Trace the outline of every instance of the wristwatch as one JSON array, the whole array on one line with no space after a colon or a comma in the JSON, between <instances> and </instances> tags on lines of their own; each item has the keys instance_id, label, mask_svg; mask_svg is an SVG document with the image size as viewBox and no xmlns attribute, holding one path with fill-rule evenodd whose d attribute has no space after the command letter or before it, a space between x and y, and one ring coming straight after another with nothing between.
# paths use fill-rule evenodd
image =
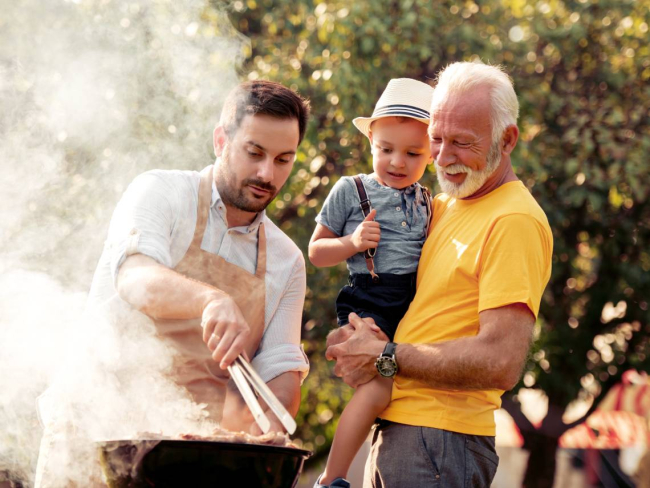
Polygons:
<instances>
[{"instance_id":1,"label":"wristwatch","mask_svg":"<svg viewBox=\"0 0 650 488\"><path fill-rule=\"evenodd\" d=\"M388 342L384 350L377 359L375 363L377 369L380 375L384 377L391 378L395 376L398 370L395 353L396 351L397 344L393 342Z\"/></svg>"}]
</instances>

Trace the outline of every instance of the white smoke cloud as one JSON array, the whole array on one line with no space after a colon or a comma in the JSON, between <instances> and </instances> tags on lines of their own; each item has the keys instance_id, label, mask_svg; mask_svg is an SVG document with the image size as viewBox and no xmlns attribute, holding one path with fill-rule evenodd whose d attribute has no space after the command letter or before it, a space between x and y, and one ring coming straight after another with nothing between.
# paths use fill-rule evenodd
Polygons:
<instances>
[{"instance_id":1,"label":"white smoke cloud","mask_svg":"<svg viewBox=\"0 0 650 488\"><path fill-rule=\"evenodd\" d=\"M34 454L38 448L41 432L35 412L35 399L53 379L58 364L61 360L61 336L67 336L74 322L80 315L84 300L84 294L67 292L55 281L43 274L17 270L0 275L0 371L2 371L0 385L0 461L6 464L1 469L12 467L16 475L29 479Z\"/></svg>"},{"instance_id":2,"label":"white smoke cloud","mask_svg":"<svg viewBox=\"0 0 650 488\"><path fill-rule=\"evenodd\" d=\"M132 434L134 429L172 432L202 428L200 411L163 375L171 360L163 345L151 339L151 324L134 315L106 318L81 312L115 204L134 175L153 168L200 169L212 162L211 131L217 120L223 98L238 81L236 70L249 49L247 39L235 30L225 14L202 0L171 1L167 0L51 0L0 1L0 260L0 482L5 475L31 485L41 433L34 401L56 377L59 390L71 397L83 390L73 413L89 438ZM136 402L123 400L139 392Z\"/></svg>"},{"instance_id":3,"label":"white smoke cloud","mask_svg":"<svg viewBox=\"0 0 650 488\"><path fill-rule=\"evenodd\" d=\"M3 2L0 26L0 129L2 136L0 159L3 177L0 183L2 230L0 241L5 256L22 236L20 255L68 282L88 282L115 202L135 175L150 168L200 169L211 162L211 131L218 118L221 102L231 87L237 83L236 67L241 61L249 43L232 27L225 13L207 8L205 0L171 2L166 0L121 2L108 0L58 1L24 0L20 2ZM41 258L51 251L76 266L52 267Z\"/></svg>"}]
</instances>

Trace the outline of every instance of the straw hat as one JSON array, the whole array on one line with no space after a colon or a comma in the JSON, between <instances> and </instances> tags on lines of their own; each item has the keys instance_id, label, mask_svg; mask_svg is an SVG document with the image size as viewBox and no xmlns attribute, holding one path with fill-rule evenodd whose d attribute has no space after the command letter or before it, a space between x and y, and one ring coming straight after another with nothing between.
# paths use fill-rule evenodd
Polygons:
<instances>
[{"instance_id":1,"label":"straw hat","mask_svg":"<svg viewBox=\"0 0 650 488\"><path fill-rule=\"evenodd\" d=\"M430 107L432 100L433 88L427 84L410 78L398 78L396 79L391 79L378 101L371 117L358 117L353 120L353 124L365 135L368 137L371 123L380 118L395 116L408 117L422 122L428 124L430 120Z\"/></svg>"}]
</instances>

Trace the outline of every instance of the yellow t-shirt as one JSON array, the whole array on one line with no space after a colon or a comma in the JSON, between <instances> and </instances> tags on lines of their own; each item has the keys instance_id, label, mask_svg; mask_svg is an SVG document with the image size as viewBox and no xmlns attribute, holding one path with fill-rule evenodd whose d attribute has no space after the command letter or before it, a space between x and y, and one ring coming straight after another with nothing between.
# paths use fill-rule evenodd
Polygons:
<instances>
[{"instance_id":1,"label":"yellow t-shirt","mask_svg":"<svg viewBox=\"0 0 650 488\"><path fill-rule=\"evenodd\" d=\"M431 234L424 245L418 270L416 296L398 327L395 339L396 343L435 343L478 334L479 312L516 303L525 303L537 317L542 294L551 274L552 234L545 214L522 183L516 180L503 185L483 197L470 200L459 200L440 193L435 199ZM502 390L469 391L432 389L418 381L402 377L398 374L395 378L390 405L380 417L397 423L431 427L474 435L495 435L494 410L500 407Z\"/></svg>"}]
</instances>

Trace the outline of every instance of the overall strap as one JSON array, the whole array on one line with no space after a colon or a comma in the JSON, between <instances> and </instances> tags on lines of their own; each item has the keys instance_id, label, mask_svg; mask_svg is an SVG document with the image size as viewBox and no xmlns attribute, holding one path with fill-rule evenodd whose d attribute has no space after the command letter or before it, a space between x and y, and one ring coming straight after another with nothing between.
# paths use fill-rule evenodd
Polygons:
<instances>
[{"instance_id":1,"label":"overall strap","mask_svg":"<svg viewBox=\"0 0 650 488\"><path fill-rule=\"evenodd\" d=\"M357 174L353 178L355 183L360 203L360 208L365 219L372 209L371 204L366 192L365 187L361 179ZM363 252L367 267L374 281L378 279L378 277L374 270L374 263L373 258L376 254L376 248L370 248Z\"/></svg>"},{"instance_id":2,"label":"overall strap","mask_svg":"<svg viewBox=\"0 0 650 488\"><path fill-rule=\"evenodd\" d=\"M432 195L430 191L427 187L422 186L422 192L425 200L427 216L427 221L425 227L425 236L428 236L431 230L431 227L433 216Z\"/></svg>"}]
</instances>

